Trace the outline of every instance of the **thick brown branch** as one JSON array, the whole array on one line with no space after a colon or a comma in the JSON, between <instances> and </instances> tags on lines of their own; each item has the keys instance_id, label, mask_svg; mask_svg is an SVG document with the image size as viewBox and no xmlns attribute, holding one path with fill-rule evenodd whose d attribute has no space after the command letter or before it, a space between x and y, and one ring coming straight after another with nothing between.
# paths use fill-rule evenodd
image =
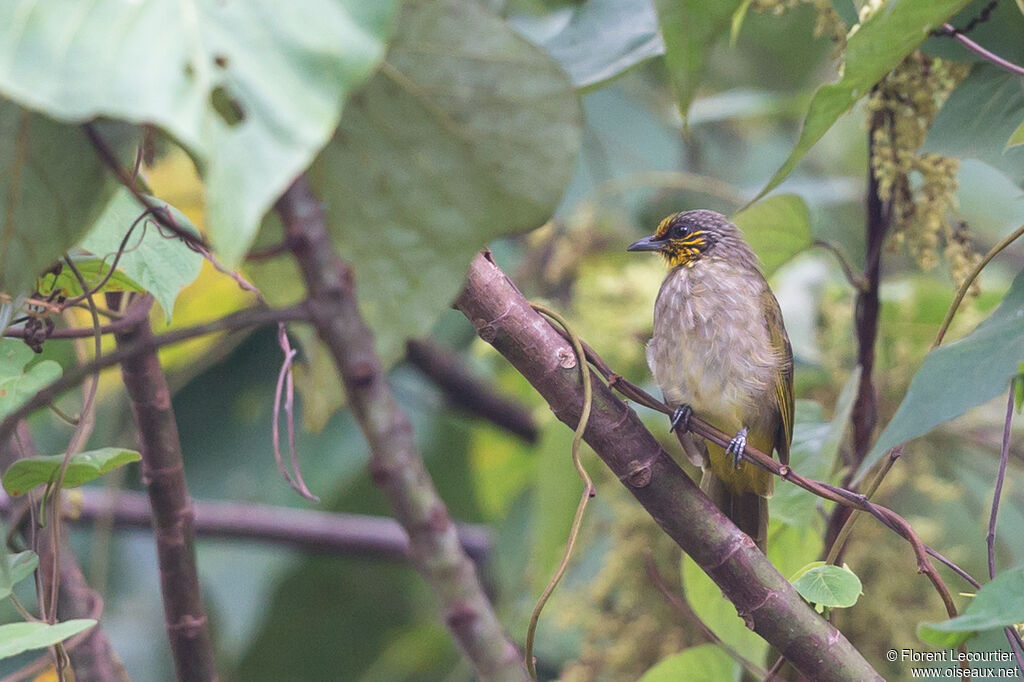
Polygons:
<instances>
[{"instance_id":1,"label":"thick brown branch","mask_svg":"<svg viewBox=\"0 0 1024 682\"><path fill-rule=\"evenodd\" d=\"M194 529L197 537L247 540L289 546L308 552L336 555L406 560L409 556L409 537L399 523L390 518L355 514L326 512L243 502L194 501ZM110 492L92 488L84 488L68 494L64 504L65 519L72 523L87 524L100 519L110 519L115 527L149 529L152 522L152 513L146 495L127 491ZM478 563L486 563L492 547L491 531L485 526L474 524L455 524L459 539L465 552ZM0 491L0 515L13 510L14 503Z\"/></svg>"},{"instance_id":2,"label":"thick brown branch","mask_svg":"<svg viewBox=\"0 0 1024 682\"><path fill-rule=\"evenodd\" d=\"M375 481L385 493L398 519L409 535L412 561L439 598L446 624L480 678L487 680L523 680L527 675L516 648L504 632L481 585L473 565L459 545L456 530L415 446L410 420L395 402L375 349L373 335L361 317L354 294L353 271L337 256L329 239L321 207L304 177L298 179L276 206L286 226L288 239L307 285L313 324L334 358L354 414L368 442L371 454L370 469Z\"/></svg>"},{"instance_id":3,"label":"thick brown branch","mask_svg":"<svg viewBox=\"0 0 1024 682\"><path fill-rule=\"evenodd\" d=\"M532 444L538 437L537 427L529 412L518 403L500 394L472 374L454 351L429 340L410 340L407 344L407 359L438 386L452 405L474 415L487 420L521 437Z\"/></svg>"},{"instance_id":4,"label":"thick brown branch","mask_svg":"<svg viewBox=\"0 0 1024 682\"><path fill-rule=\"evenodd\" d=\"M142 475L153 512L153 527L157 550L166 626L178 680L216 680L213 652L200 592L194 549L193 512L186 485L183 462L177 426L171 403L171 394L154 348L148 352L135 352L121 362L123 380L130 399L142 456ZM153 336L148 320L143 320L133 330L118 332L115 336L119 348L151 347Z\"/></svg>"},{"instance_id":5,"label":"thick brown branch","mask_svg":"<svg viewBox=\"0 0 1024 682\"><path fill-rule=\"evenodd\" d=\"M599 381L594 382L593 412L584 438L660 525L724 591L744 620L810 679L863 680L882 679L838 630L816 614L745 535L704 495L643 426L636 414ZM455 304L475 326L482 338L503 354L545 398L558 418L573 428L582 410L579 370L571 346L531 308L515 286L489 258L481 254L472 262L465 290Z\"/></svg>"}]
</instances>

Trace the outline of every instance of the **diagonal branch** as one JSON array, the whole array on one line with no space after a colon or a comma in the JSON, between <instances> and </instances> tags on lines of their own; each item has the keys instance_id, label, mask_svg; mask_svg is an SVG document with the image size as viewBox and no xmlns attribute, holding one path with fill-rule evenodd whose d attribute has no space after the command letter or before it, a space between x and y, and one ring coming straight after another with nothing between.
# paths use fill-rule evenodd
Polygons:
<instances>
[{"instance_id":1,"label":"diagonal branch","mask_svg":"<svg viewBox=\"0 0 1024 682\"><path fill-rule=\"evenodd\" d=\"M188 494L177 426L171 403L171 395L155 349L146 352L134 353L121 362L121 371L138 431L142 463L142 475L153 512L153 527L157 550L166 625L178 680L216 680L213 651L201 598L194 551L193 509ZM146 347L154 339L148 319L144 319L133 329L116 333L118 348Z\"/></svg>"},{"instance_id":2,"label":"diagonal branch","mask_svg":"<svg viewBox=\"0 0 1024 682\"><path fill-rule=\"evenodd\" d=\"M660 525L723 590L750 627L769 642L810 679L849 680L882 679L838 630L812 611L785 578L739 529L703 494L640 422L639 418L601 382L594 381L593 413L584 438ZM478 255L471 264L466 287L455 304L476 327L481 337L501 352L546 399L557 417L572 428L578 421L582 404L579 372L571 346L534 311L506 275L485 255Z\"/></svg>"},{"instance_id":3,"label":"diagonal branch","mask_svg":"<svg viewBox=\"0 0 1024 682\"><path fill-rule=\"evenodd\" d=\"M456 530L414 444L411 422L395 401L375 349L373 335L361 317L355 298L353 272L335 253L326 228L322 208L304 177L300 177L278 202L277 209L282 218L293 253L301 269L309 291L309 307L314 327L332 354L355 417L369 444L371 476L388 498L397 518L409 534L412 561L440 600L446 624L481 680L526 680L526 673L517 649L504 632L484 592L473 565L459 545Z\"/></svg>"}]
</instances>

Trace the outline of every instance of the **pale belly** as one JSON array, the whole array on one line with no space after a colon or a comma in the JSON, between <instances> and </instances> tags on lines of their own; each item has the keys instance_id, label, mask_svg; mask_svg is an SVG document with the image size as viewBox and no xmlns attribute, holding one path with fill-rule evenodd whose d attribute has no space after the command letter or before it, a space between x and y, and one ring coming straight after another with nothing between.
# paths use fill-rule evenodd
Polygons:
<instances>
[{"instance_id":1,"label":"pale belly","mask_svg":"<svg viewBox=\"0 0 1024 682\"><path fill-rule=\"evenodd\" d=\"M743 426L753 427L774 401L774 386L781 359L772 348L760 301L766 286L761 276L740 275L729 262L709 261L674 270L662 285L655 308L654 334L647 348L648 363L669 405L688 404L723 430L734 432Z\"/></svg>"}]
</instances>

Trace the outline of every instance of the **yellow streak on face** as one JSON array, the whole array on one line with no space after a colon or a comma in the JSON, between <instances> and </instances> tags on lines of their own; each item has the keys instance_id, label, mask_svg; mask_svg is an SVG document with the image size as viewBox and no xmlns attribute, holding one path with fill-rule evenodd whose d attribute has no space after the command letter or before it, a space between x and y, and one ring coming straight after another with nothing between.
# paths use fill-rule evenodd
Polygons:
<instances>
[{"instance_id":1,"label":"yellow streak on face","mask_svg":"<svg viewBox=\"0 0 1024 682\"><path fill-rule=\"evenodd\" d=\"M684 266L691 267L697 262L708 243L705 231L701 230L692 233L683 238L677 239L670 239L662 249L661 253L667 260L670 267Z\"/></svg>"},{"instance_id":2,"label":"yellow streak on face","mask_svg":"<svg viewBox=\"0 0 1024 682\"><path fill-rule=\"evenodd\" d=\"M678 214L672 214L663 219L659 224L657 228L654 236L659 239L663 237L668 233L672 219Z\"/></svg>"}]
</instances>

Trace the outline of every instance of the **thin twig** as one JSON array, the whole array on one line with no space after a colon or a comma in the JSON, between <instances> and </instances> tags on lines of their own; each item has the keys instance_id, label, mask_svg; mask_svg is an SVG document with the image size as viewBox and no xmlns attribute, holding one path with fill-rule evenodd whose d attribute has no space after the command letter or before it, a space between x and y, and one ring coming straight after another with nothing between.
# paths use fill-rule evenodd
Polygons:
<instances>
[{"instance_id":1,"label":"thin twig","mask_svg":"<svg viewBox=\"0 0 1024 682\"><path fill-rule=\"evenodd\" d=\"M855 272L849 261L836 245L822 239L815 239L812 244L828 251L834 256L841 268L846 279L851 286L859 292L867 291L869 285L863 274Z\"/></svg>"},{"instance_id":2,"label":"thin twig","mask_svg":"<svg viewBox=\"0 0 1024 682\"><path fill-rule=\"evenodd\" d=\"M98 357L89 363L67 371L63 376L40 390L24 404L4 418L0 425L0 441L9 437L18 421L36 410L45 406L95 372L119 364L125 360L142 353L146 353L159 348L209 334L253 327L259 327L283 321L308 321L309 310L303 303L295 306L274 309L256 308L246 309L206 323L176 330L141 340L134 345L119 347L114 351ZM118 327L115 332L122 331L126 328Z\"/></svg>"},{"instance_id":3,"label":"thin twig","mask_svg":"<svg viewBox=\"0 0 1024 682\"><path fill-rule=\"evenodd\" d=\"M1024 225L1022 225L994 246L990 250L974 268L958 289L957 294L950 306L936 336L931 347L933 349L940 345L949 327L956 312L971 286L990 261L1014 241L1024 234Z\"/></svg>"},{"instance_id":4,"label":"thin twig","mask_svg":"<svg viewBox=\"0 0 1024 682\"><path fill-rule=\"evenodd\" d=\"M580 459L580 450L592 407L593 392L589 367L586 362L585 355L580 339L570 328L565 319L558 313L540 304L532 303L533 309L557 322L569 337L574 349L576 366L580 367L583 392L583 403L579 420L574 432L571 450L572 463L584 485L573 519L565 549L558 567L539 598L532 612L527 632L525 647L525 658L528 672L533 681L537 682L537 672L533 655L536 630L542 610L567 570L579 532L585 510L590 499L596 492L592 481ZM563 366L567 365L569 361L564 361Z\"/></svg>"},{"instance_id":5,"label":"thin twig","mask_svg":"<svg viewBox=\"0 0 1024 682\"><path fill-rule=\"evenodd\" d=\"M948 23L943 25L943 34L952 37L959 42L967 49L977 54L996 66L1004 70L1017 76L1024 76L1024 67L1013 63L981 46L969 38L962 32L952 25Z\"/></svg>"},{"instance_id":6,"label":"thin twig","mask_svg":"<svg viewBox=\"0 0 1024 682\"><path fill-rule=\"evenodd\" d=\"M1011 438L1011 428L1015 403L1015 383L1022 380L1016 376L1010 383L1007 410L1004 425L1002 445L999 466L993 496L986 539L989 578L994 579L996 574L995 557L996 527L999 507L1009 454L1009 446ZM1018 669L1024 674L1024 652L1019 634L1014 627L1006 627L1005 632L1016 659Z\"/></svg>"},{"instance_id":7,"label":"thin twig","mask_svg":"<svg viewBox=\"0 0 1024 682\"><path fill-rule=\"evenodd\" d=\"M272 442L275 460L279 471L290 487L306 499L314 503L319 503L320 499L310 491L303 479L299 465L295 440L293 401L294 401L294 388L292 372L292 362L298 351L290 346L284 323L278 323L278 343L285 355L276 385L272 417ZM292 469L290 473L284 463L281 451L279 429L282 395L284 395L284 409L287 425L289 449L291 458Z\"/></svg>"}]
</instances>

